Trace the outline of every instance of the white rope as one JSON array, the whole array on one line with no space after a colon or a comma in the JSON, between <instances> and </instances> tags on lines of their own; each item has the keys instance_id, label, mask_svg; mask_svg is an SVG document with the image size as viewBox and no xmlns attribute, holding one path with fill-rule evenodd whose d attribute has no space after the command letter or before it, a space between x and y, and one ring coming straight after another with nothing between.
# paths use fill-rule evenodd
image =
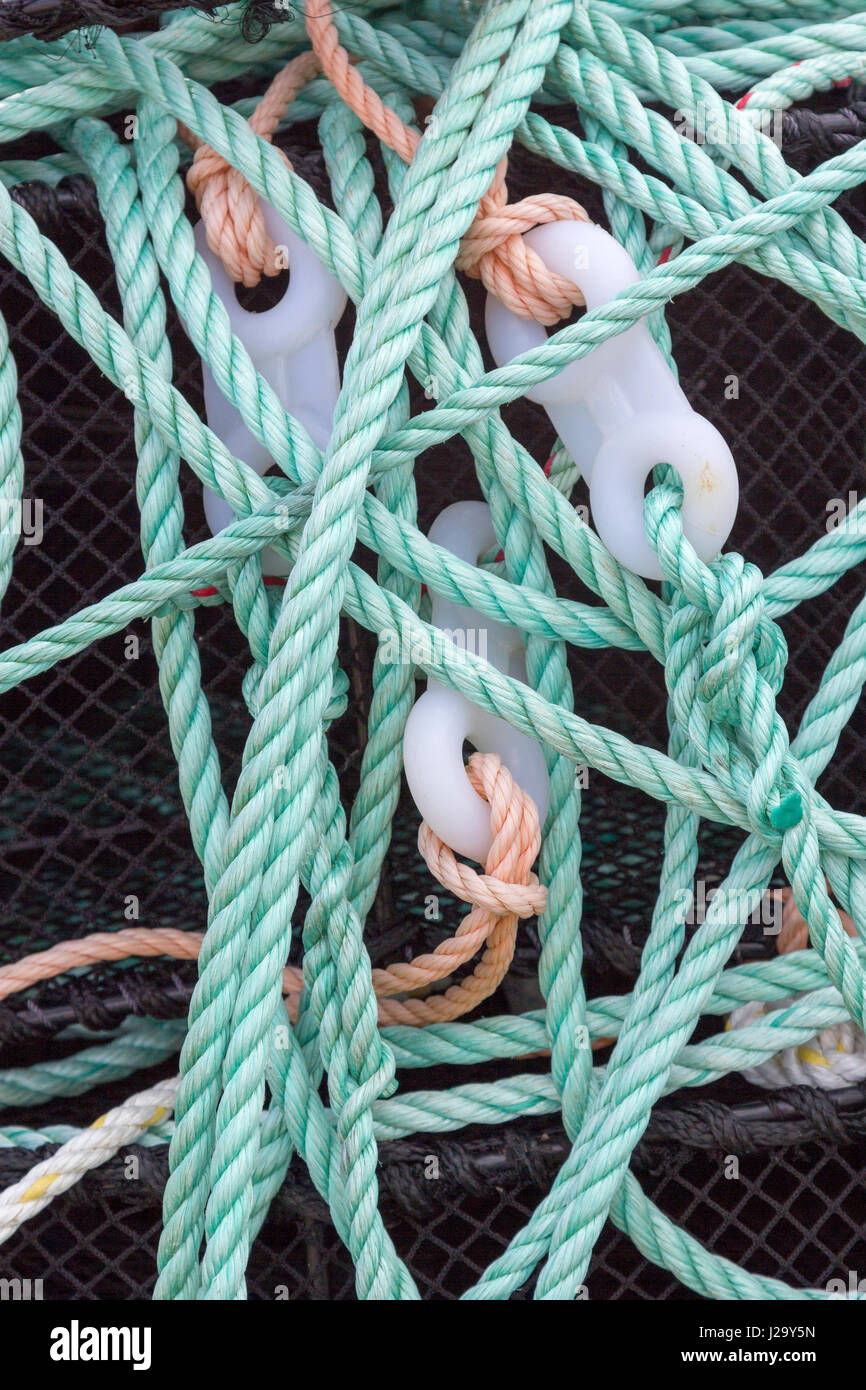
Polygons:
<instances>
[{"instance_id":1,"label":"white rope","mask_svg":"<svg viewBox=\"0 0 866 1390\"><path fill-rule=\"evenodd\" d=\"M800 1084L831 1090L844 1088L866 1079L866 1035L853 1021L849 1020L824 1030L800 1046L787 1048L754 1067L743 1069L741 1074L755 1085L771 1089ZM789 1006L793 999L776 1002L772 1009L758 1001L746 1003L731 1014L728 1028L747 1027L770 1012Z\"/></svg>"},{"instance_id":2,"label":"white rope","mask_svg":"<svg viewBox=\"0 0 866 1390\"><path fill-rule=\"evenodd\" d=\"M162 1121L173 1111L180 1079L176 1077L157 1084L145 1091L131 1097L119 1106L103 1115L65 1144L51 1157L34 1166L26 1176L0 1193L0 1244L4 1241L24 1222L43 1210L57 1195L73 1186L86 1172L103 1164L124 1146L135 1142L149 1127Z\"/></svg>"}]
</instances>

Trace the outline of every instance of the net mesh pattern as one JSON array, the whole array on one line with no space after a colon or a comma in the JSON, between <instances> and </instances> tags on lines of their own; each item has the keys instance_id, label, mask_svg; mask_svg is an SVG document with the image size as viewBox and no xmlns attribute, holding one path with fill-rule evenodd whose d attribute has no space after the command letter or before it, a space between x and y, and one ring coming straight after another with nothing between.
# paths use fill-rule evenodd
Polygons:
<instances>
[{"instance_id":1,"label":"net mesh pattern","mask_svg":"<svg viewBox=\"0 0 866 1390\"><path fill-rule=\"evenodd\" d=\"M738 1156L736 1181L731 1176L732 1155L645 1143L633 1162L643 1188L661 1210L708 1245L744 1267L771 1276L783 1270L791 1281L815 1288L864 1266L866 1239L856 1205L862 1178L862 1152L855 1144L830 1149L809 1141L797 1147ZM564 1152L564 1136L524 1125L512 1139L507 1162L487 1139L464 1139L460 1145L407 1145L398 1162L386 1157L382 1170L382 1209L396 1246L411 1268L423 1297L455 1300L507 1246L547 1190ZM41 1279L46 1300L147 1298L153 1289L165 1159L147 1151L122 1153L81 1186L59 1197L50 1209L27 1224L8 1244L9 1262L19 1279ZM304 1174L291 1174L253 1248L247 1272L248 1296L254 1300L343 1300L354 1296L353 1264L333 1230L326 1209ZM695 1299L695 1295L647 1259L609 1223L595 1248L584 1289L591 1300ZM488 1163L467 1160L472 1148ZM514 1298L531 1298L531 1284Z\"/></svg>"},{"instance_id":2,"label":"net mesh pattern","mask_svg":"<svg viewBox=\"0 0 866 1390\"><path fill-rule=\"evenodd\" d=\"M0 751L12 812L0 830L0 964L69 937L122 927L132 899L142 925L203 928L208 904L183 813L146 628L137 625L3 697ZM860 345L792 291L732 265L671 306L668 313L681 380L694 407L720 427L738 462L742 499L731 545L769 572L825 533L831 503L859 487L865 419ZM26 495L43 503L42 544L20 546L4 614L5 645L24 640L141 572L131 406L63 332L16 273L1 267L0 296L12 333L25 431ZM866 1259L851 1197L862 1167L863 1139L856 1125L838 1142L806 1117L792 1143L750 1154L748 1108L756 1092L732 1076L716 1091L732 1116L742 1112L739 1183L724 1177L724 1153L705 1150L696 1124L687 1143L647 1142L634 1161L650 1198L712 1249L759 1272L814 1286ZM508 1132L469 1130L443 1148L437 1180L425 1176L443 1141L391 1143L383 1148L383 1211L423 1294L455 1298L505 1246L539 1202L566 1150L558 1126L524 1122ZM122 1155L28 1223L7 1243L4 1264L22 1278L42 1278L47 1298L143 1298L152 1291L165 1153L137 1149L138 1181L128 1179ZM584 818L585 941L589 992L622 990L635 978L655 896L664 812L592 773ZM114 1027L128 1013L184 1016L195 975L194 964L151 962L99 967L85 977L55 980L0 1006L4 1065L63 1055L73 1047L58 1036L71 1023ZM344 1298L353 1295L352 1267L305 1175L292 1173L253 1250L247 1282L251 1298ZM645 744L664 747L664 673L645 656L609 650L570 657L580 713ZM433 947L460 908L446 901L443 924L426 921L423 901L433 886L416 851L417 816L404 802L366 939L374 965ZM227 780L237 774L248 721L240 690L248 658L231 614L205 606L196 620L204 679ZM113 315L121 315L114 275L88 185L72 179L58 194L27 187L17 192ZM791 656L779 712L794 728L858 596L857 572L781 621ZM592 1298L688 1298L691 1294L608 1227L597 1247L587 1283ZM355 794L369 695L371 638L346 621L340 659L350 678L350 706L328 735L345 796ZM454 442L426 453L417 474L422 529L451 501L479 495L468 452ZM865 738L852 721L819 788L840 810L860 809ZM512 199L544 185L575 197L604 222L601 200L574 177L516 150L508 176ZM509 976L487 1011L518 1011L537 1006L537 936L528 925ZM554 439L541 409L522 400L503 411L507 425L542 462ZM196 410L203 411L199 365L176 320L170 319L176 383ZM740 836L708 826L698 873L710 887L721 881ZM292 163L329 199L313 126L292 128ZM188 543L206 537L199 483L187 472L184 485ZM759 923L746 927L735 960L772 955L773 940ZM862 188L836 204L857 234L866 232ZM92 1120L95 1099L64 1101L64 1122ZM558 593L581 600L592 597L553 563ZM827 155L807 140L790 156L803 170ZM24 1155L0 1150L0 1178L13 1181ZM100 1093L99 1109L124 1098L129 1083ZM482 293L469 286L475 324L481 341ZM47 1112L27 1110L9 1116L35 1126L48 1120ZM172 1073L169 1064L140 1081Z\"/></svg>"}]
</instances>

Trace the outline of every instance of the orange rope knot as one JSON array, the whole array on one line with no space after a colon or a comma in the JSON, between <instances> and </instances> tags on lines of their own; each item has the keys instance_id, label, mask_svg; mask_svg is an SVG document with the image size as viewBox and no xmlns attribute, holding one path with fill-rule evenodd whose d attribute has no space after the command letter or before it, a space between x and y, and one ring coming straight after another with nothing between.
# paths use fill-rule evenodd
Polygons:
<instances>
[{"instance_id":1,"label":"orange rope knot","mask_svg":"<svg viewBox=\"0 0 866 1390\"><path fill-rule=\"evenodd\" d=\"M569 315L573 306L584 306L585 299L575 284L549 269L539 256L522 241L522 233L539 224L562 220L589 220L582 206L568 197L552 194L528 198L509 206L505 178L507 159L501 159L489 191L482 197L474 222L462 240L455 267L478 279L516 314L549 326ZM409 164L421 139L364 81L341 44L331 16L331 0L305 0L306 29L322 70L344 102L354 111L370 131Z\"/></svg>"},{"instance_id":2,"label":"orange rope knot","mask_svg":"<svg viewBox=\"0 0 866 1390\"><path fill-rule=\"evenodd\" d=\"M516 204L508 204L505 177L506 160L502 159L491 187L481 200L474 222L462 240L455 267L481 280L486 289L519 315L549 326L570 314L573 307L585 305L584 296L574 283L548 268L538 254L523 241L522 234L537 225L563 220L589 220L585 209L571 198L553 193L524 198Z\"/></svg>"},{"instance_id":3,"label":"orange rope knot","mask_svg":"<svg viewBox=\"0 0 866 1390\"><path fill-rule=\"evenodd\" d=\"M493 841L483 875L459 861L425 821L419 833L419 848L432 873L442 885L473 906L453 938L440 944L432 954L415 958L410 967L392 966L388 972L372 971L377 995L414 988L449 976L456 966L470 959L483 944L484 950L471 975L439 995L380 1004L380 1021L385 1011L399 1010L399 1021L419 1025L456 1019L493 994L508 971L514 953L518 920L544 912L548 893L530 870L540 850L540 829L537 809L531 798L519 788L496 754L473 754L467 770L472 786L490 805Z\"/></svg>"},{"instance_id":4,"label":"orange rope knot","mask_svg":"<svg viewBox=\"0 0 866 1390\"><path fill-rule=\"evenodd\" d=\"M287 268L284 257L267 232L258 195L246 178L211 147L199 141L183 128L181 132L196 151L187 176L187 185L195 200L205 226L208 246L221 260L231 279L248 287L256 286L263 275L274 276ZM306 51L293 59L276 75L249 119L250 129L269 142L286 111L299 92L320 70L319 60L313 52ZM289 169L292 165L282 150L278 151Z\"/></svg>"},{"instance_id":5,"label":"orange rope knot","mask_svg":"<svg viewBox=\"0 0 866 1390\"><path fill-rule=\"evenodd\" d=\"M589 220L584 208L571 198L555 194L538 195L508 205L505 178L507 161L504 157L467 233L463 236L455 267L476 278L518 315L551 326L586 301L574 283L549 269L537 253L523 243L522 234L534 226L559 220ZM306 83L323 70L341 98L376 136L409 164L421 139L364 81L341 43L331 16L329 0L306 0L306 26L313 48L291 60L273 80L249 120L250 128L269 142L289 106ZM207 244L222 261L230 278L251 288L264 276L274 276L287 267L279 250L266 231L258 196L245 177L209 146L181 126L181 133L196 151L186 179L206 228ZM288 168L290 160L280 151Z\"/></svg>"}]
</instances>

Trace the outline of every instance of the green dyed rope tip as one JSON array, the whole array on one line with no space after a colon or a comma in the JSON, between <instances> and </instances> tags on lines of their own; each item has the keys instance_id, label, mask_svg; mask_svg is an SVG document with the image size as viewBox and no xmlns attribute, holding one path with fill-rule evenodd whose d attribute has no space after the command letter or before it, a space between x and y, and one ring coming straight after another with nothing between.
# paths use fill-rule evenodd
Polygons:
<instances>
[{"instance_id":1,"label":"green dyed rope tip","mask_svg":"<svg viewBox=\"0 0 866 1390\"><path fill-rule=\"evenodd\" d=\"M770 813L769 818L773 827L780 832L788 831L801 822L803 815L803 808L801 796L798 792L792 790Z\"/></svg>"}]
</instances>

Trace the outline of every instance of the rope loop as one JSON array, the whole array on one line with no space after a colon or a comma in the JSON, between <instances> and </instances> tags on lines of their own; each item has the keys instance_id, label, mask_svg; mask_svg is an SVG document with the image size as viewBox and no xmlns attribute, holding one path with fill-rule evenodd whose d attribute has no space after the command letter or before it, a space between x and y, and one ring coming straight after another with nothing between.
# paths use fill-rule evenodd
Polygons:
<instances>
[{"instance_id":1,"label":"rope loop","mask_svg":"<svg viewBox=\"0 0 866 1390\"><path fill-rule=\"evenodd\" d=\"M563 220L589 220L585 209L573 199L561 195L545 194L525 198L514 204L508 204L505 172L507 161L502 159L489 192L481 199L474 222L462 239L455 266L470 276L481 280L487 290L521 316L551 326L585 303L583 294L574 283L548 268L535 251L523 241L522 233L537 225Z\"/></svg>"},{"instance_id":2,"label":"rope loop","mask_svg":"<svg viewBox=\"0 0 866 1390\"><path fill-rule=\"evenodd\" d=\"M283 255L266 230L258 196L247 178L209 145L198 141L184 126L180 131L196 150L187 177L187 187L193 195L205 226L208 246L222 261L231 280L251 288L258 284L263 276L274 277L287 268ZM276 75L249 119L250 129L269 142L291 103L303 88L320 70L319 61L314 52L306 51L294 58ZM289 170L292 166L284 151L278 152Z\"/></svg>"},{"instance_id":3,"label":"rope loop","mask_svg":"<svg viewBox=\"0 0 866 1390\"><path fill-rule=\"evenodd\" d=\"M462 238L454 266L483 282L486 288L519 315L550 326L586 302L582 293L572 282L549 270L539 256L522 241L522 233L534 226L559 220L589 220L585 209L573 199L553 194L528 197L516 204L508 205L505 178L507 158L503 155L487 193L480 200L475 220ZM405 124L351 66L351 59L340 43L329 0L306 0L305 11L308 35L326 76L344 101L380 140L410 164L421 140L417 132Z\"/></svg>"},{"instance_id":4,"label":"rope loop","mask_svg":"<svg viewBox=\"0 0 866 1390\"><path fill-rule=\"evenodd\" d=\"M497 755L475 753L469 759L467 774L474 790L490 804L493 839L483 876L458 860L425 821L419 830L419 849L431 872L440 882L462 900L496 913L511 914L524 918L543 913L546 902L546 892L530 869L540 850L540 831L538 813L532 798L520 789Z\"/></svg>"}]
</instances>

